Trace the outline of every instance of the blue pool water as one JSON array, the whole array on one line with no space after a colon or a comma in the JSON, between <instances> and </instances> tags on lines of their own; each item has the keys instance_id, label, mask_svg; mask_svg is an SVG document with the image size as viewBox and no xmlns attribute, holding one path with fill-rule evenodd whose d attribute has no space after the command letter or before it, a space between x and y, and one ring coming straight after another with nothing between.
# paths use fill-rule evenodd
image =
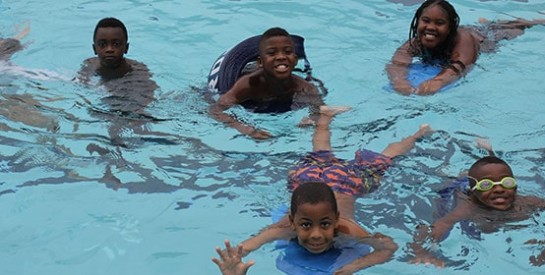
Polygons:
<instances>
[{"instance_id":1,"label":"blue pool water","mask_svg":"<svg viewBox=\"0 0 545 275\"><path fill-rule=\"evenodd\" d=\"M378 151L414 131L421 123L430 123L438 132L425 140L387 172L380 190L357 202L357 220L370 230L393 236L400 247L392 261L361 272L376 274L544 274L545 267L532 267L527 259L544 247L523 244L530 238L543 239L544 218L536 215L521 229L485 234L482 241L471 240L456 227L440 249L457 264L441 269L406 263L406 247L417 224L432 221L434 198L448 176L455 176L481 154L472 145L476 137L488 137L499 154L511 164L520 181L519 193L545 197L544 162L545 158L544 69L545 26L534 27L516 39L502 42L498 53L481 55L475 68L451 89L432 97L404 97L388 91L384 67L397 47L408 37L408 26L419 1L141 1L0 1L0 36L14 36L18 25L31 24L25 50L14 55L9 63L0 63L0 221L0 274L218 274L217 268L209 259L215 255L214 247L229 239L236 244L271 222L271 212L289 201L285 185L287 170L299 156L310 149L312 129L295 127L307 110L277 115L250 114L234 110L275 135L274 139L255 142L209 118L204 100L193 87L203 87L212 62L226 49L275 25L306 38L306 50L314 69L314 75L322 79L330 91L325 100L330 105L350 105L354 110L338 116L332 125L332 144L340 156L348 158L361 146ZM108 110L100 100L106 93L71 82L83 59L92 56L92 32L98 19L109 16L120 18L128 26L130 50L127 56L147 64L160 88L146 111L156 120L112 114L106 120L93 111ZM454 2L463 24L472 24L482 16L490 19L545 18L545 1L484 1L464 0ZM248 256L257 262L250 274L279 274L274 263L280 252L271 243ZM126 146L114 146L110 141L111 129L117 129ZM95 145L110 150L104 156L86 148Z\"/></svg>"}]
</instances>

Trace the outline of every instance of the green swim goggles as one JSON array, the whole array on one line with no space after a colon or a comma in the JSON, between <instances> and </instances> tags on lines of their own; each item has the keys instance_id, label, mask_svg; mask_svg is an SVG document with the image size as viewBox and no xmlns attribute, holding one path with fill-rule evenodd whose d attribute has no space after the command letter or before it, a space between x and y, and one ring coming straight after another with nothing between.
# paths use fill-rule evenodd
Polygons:
<instances>
[{"instance_id":1,"label":"green swim goggles","mask_svg":"<svg viewBox=\"0 0 545 275\"><path fill-rule=\"evenodd\" d=\"M475 178L470 176L467 177L477 182L476 183L470 190L472 191L477 190L483 192L491 190L494 186L499 185L506 189L513 189L518 186L517 185L517 181L512 177L505 177L503 178L498 182L493 181L489 179L483 179L479 181Z\"/></svg>"}]
</instances>

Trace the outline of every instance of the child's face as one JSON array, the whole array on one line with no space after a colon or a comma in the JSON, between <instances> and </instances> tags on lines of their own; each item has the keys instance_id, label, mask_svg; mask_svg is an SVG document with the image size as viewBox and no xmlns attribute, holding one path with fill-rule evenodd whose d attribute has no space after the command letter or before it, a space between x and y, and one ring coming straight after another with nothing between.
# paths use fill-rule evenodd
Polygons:
<instances>
[{"instance_id":1,"label":"child's face","mask_svg":"<svg viewBox=\"0 0 545 275\"><path fill-rule=\"evenodd\" d=\"M264 70L268 74L278 79L285 79L291 76L293 70L297 64L297 56L295 52L293 41L289 37L283 36L274 36L265 40L260 49L260 55L259 64Z\"/></svg>"},{"instance_id":2,"label":"child's face","mask_svg":"<svg viewBox=\"0 0 545 275\"><path fill-rule=\"evenodd\" d=\"M418 37L423 47L427 49L431 49L435 48L445 42L450 32L449 23L449 17L447 12L438 5L434 5L424 9L418 21L417 31Z\"/></svg>"},{"instance_id":3,"label":"child's face","mask_svg":"<svg viewBox=\"0 0 545 275\"><path fill-rule=\"evenodd\" d=\"M338 213L335 213L330 202L320 202L315 204L306 203L299 205L297 211L293 217L290 215L291 224L297 235L298 243L310 252L315 254L324 252L332 246L334 237L338 222Z\"/></svg>"},{"instance_id":4,"label":"child's face","mask_svg":"<svg viewBox=\"0 0 545 275\"><path fill-rule=\"evenodd\" d=\"M499 210L508 210L514 203L516 196L516 188L510 189L506 189L500 185L496 185L490 190L482 192L477 190L472 191L473 196L484 205L491 208ZM471 176L479 181L483 179L489 179L496 182L501 181L505 177L513 177L513 176L510 170L506 165L497 163L490 163L484 165L475 171Z\"/></svg>"},{"instance_id":5,"label":"child's face","mask_svg":"<svg viewBox=\"0 0 545 275\"><path fill-rule=\"evenodd\" d=\"M93 48L95 52L98 56L100 60L101 66L108 68L116 68L120 65L123 60L123 55L127 52L128 48L128 44L126 40L125 35L122 28L116 27L106 27L104 28L99 28L96 33L94 40Z\"/></svg>"}]
</instances>

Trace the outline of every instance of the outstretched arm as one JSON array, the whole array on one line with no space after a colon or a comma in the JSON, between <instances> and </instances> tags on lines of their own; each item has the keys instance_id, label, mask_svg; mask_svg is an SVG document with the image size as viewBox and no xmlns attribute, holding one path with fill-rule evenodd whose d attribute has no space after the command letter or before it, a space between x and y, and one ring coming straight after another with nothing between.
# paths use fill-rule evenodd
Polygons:
<instances>
[{"instance_id":1,"label":"outstretched arm","mask_svg":"<svg viewBox=\"0 0 545 275\"><path fill-rule=\"evenodd\" d=\"M445 263L424 246L428 243L436 244L442 241L450 230L452 229L455 223L465 218L468 208L467 210L468 205L466 201L460 200L459 199L458 204L452 212L434 222L431 226L423 225L418 225L416 234L415 234L413 243L408 244L408 248L413 251L415 258L410 262L418 264L420 263L433 264L439 267L444 267Z\"/></svg>"},{"instance_id":2,"label":"outstretched arm","mask_svg":"<svg viewBox=\"0 0 545 275\"><path fill-rule=\"evenodd\" d=\"M398 48L394 54L390 63L386 67L387 74L393 89L400 93L404 95L409 95L415 91L415 89L407 79L409 68L409 66L412 62L412 57L409 53L409 41L408 41Z\"/></svg>"},{"instance_id":3,"label":"outstretched arm","mask_svg":"<svg viewBox=\"0 0 545 275\"><path fill-rule=\"evenodd\" d=\"M218 246L216 250L220 257L220 259L212 258L212 261L218 265L223 275L245 275L250 266L254 264L254 260L251 260L246 263L241 262L243 257L265 244L277 240L295 238L295 232L291 229L289 220L287 215L279 221L263 229L256 235L246 240L234 248L227 239L225 242L225 250L221 250Z\"/></svg>"},{"instance_id":4,"label":"outstretched arm","mask_svg":"<svg viewBox=\"0 0 545 275\"><path fill-rule=\"evenodd\" d=\"M531 239L525 242L525 244L527 244L538 245L541 250L540 254L530 256L529 259L530 263L535 266L541 266L545 265L545 240ZM527 197L525 200L527 204L531 206L532 209L540 209L541 211L545 210L545 200L541 198L535 197Z\"/></svg>"},{"instance_id":5,"label":"outstretched arm","mask_svg":"<svg viewBox=\"0 0 545 275\"><path fill-rule=\"evenodd\" d=\"M540 266L545 265L545 250L543 250L537 255L533 255L529 257L529 260L532 265L536 266ZM545 240L542 240L533 239L526 241L525 244L530 244L543 246L545 244Z\"/></svg>"},{"instance_id":6,"label":"outstretched arm","mask_svg":"<svg viewBox=\"0 0 545 275\"><path fill-rule=\"evenodd\" d=\"M250 136L256 139L266 139L271 137L271 134L267 132L245 124L237 119L237 118L224 112L226 110L237 104L242 102L246 99L248 91L250 93L249 85L249 81L245 75L235 83L233 87L219 98L217 102L212 104L209 109L209 112L212 117L218 121L238 130L242 134Z\"/></svg>"},{"instance_id":7,"label":"outstretched arm","mask_svg":"<svg viewBox=\"0 0 545 275\"><path fill-rule=\"evenodd\" d=\"M398 247L392 239L388 236L378 233L374 234L374 235L358 239L359 242L367 244L373 247L374 251L362 257L361 257L346 265L337 270L334 274L338 275L343 274L351 274L359 270L378 264L384 263L390 260Z\"/></svg>"},{"instance_id":8,"label":"outstretched arm","mask_svg":"<svg viewBox=\"0 0 545 275\"><path fill-rule=\"evenodd\" d=\"M382 154L390 158L393 158L397 156L402 155L414 148L415 144L419 139L428 134L431 134L433 131L429 124L422 124L416 132L412 135L401 140L402 141L392 143L387 146L382 152Z\"/></svg>"},{"instance_id":9,"label":"outstretched arm","mask_svg":"<svg viewBox=\"0 0 545 275\"><path fill-rule=\"evenodd\" d=\"M250 238L244 241L240 244L243 248L243 254L244 256L257 249L264 244L277 240L287 240L295 237L296 235L294 231L291 227L288 216L286 215L279 221L267 227L260 231L257 235Z\"/></svg>"}]
</instances>

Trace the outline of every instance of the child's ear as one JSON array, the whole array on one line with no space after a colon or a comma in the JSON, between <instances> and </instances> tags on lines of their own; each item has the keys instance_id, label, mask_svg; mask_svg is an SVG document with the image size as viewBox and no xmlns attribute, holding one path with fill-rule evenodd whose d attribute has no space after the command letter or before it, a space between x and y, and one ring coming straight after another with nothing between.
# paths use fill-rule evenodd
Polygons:
<instances>
[{"instance_id":1,"label":"child's ear","mask_svg":"<svg viewBox=\"0 0 545 275\"><path fill-rule=\"evenodd\" d=\"M262 62L261 57L258 57L257 59L257 63L259 68L262 68L263 64L262 66Z\"/></svg>"},{"instance_id":2,"label":"child's ear","mask_svg":"<svg viewBox=\"0 0 545 275\"><path fill-rule=\"evenodd\" d=\"M295 230L295 226L293 218L291 214L289 214L288 217L289 217L290 225L293 230Z\"/></svg>"},{"instance_id":3,"label":"child's ear","mask_svg":"<svg viewBox=\"0 0 545 275\"><path fill-rule=\"evenodd\" d=\"M95 44L92 44L93 51L96 56L98 54L95 47Z\"/></svg>"},{"instance_id":4,"label":"child's ear","mask_svg":"<svg viewBox=\"0 0 545 275\"><path fill-rule=\"evenodd\" d=\"M127 43L126 46L125 53L124 51L125 55L128 51L129 49L129 43Z\"/></svg>"}]
</instances>

